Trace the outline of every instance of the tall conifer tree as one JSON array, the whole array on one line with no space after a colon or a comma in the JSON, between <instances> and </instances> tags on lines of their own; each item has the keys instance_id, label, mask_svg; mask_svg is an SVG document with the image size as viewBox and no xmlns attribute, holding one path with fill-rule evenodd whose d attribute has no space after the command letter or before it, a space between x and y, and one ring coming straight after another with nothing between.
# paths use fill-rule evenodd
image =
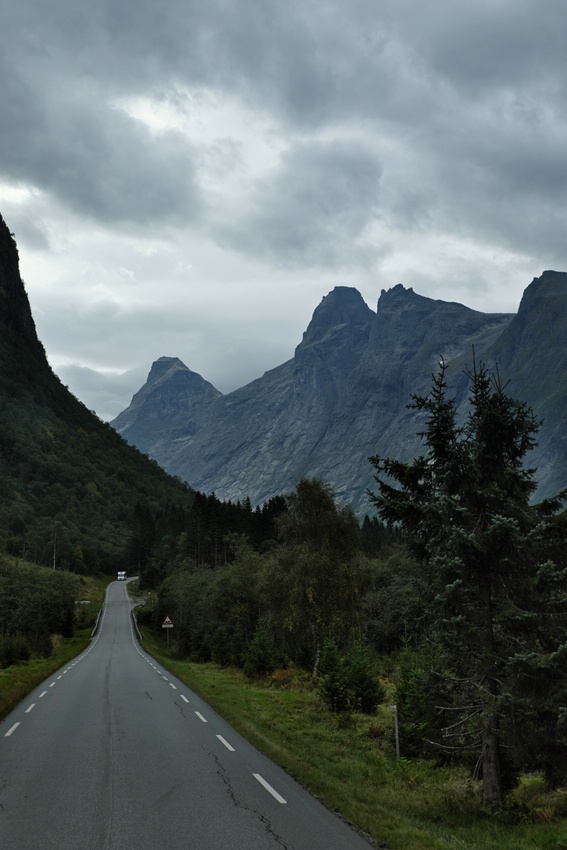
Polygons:
<instances>
[{"instance_id":1,"label":"tall conifer tree","mask_svg":"<svg viewBox=\"0 0 567 850\"><path fill-rule=\"evenodd\" d=\"M458 426L454 401L447 396L446 367L442 361L428 397L414 396L409 406L425 414L425 453L408 464L375 456L370 459L377 472L378 494L370 494L383 520L402 524L414 552L428 572L431 589L432 624L429 638L439 646L445 669L435 671L447 702L437 707L446 719L432 734L442 732L437 746L457 752L460 747L476 750L486 806L499 808L510 773L525 766L543 768L555 782L559 778L557 752L567 755L567 736L560 726L567 699L564 675L544 713L539 710L536 684L543 670L559 672L566 656L567 569L549 558L556 525L555 516L566 493L536 505L529 504L535 490L534 471L523 466L528 451L534 447L539 424L527 405L510 397L497 371L492 375L482 363L471 371L470 411L464 425ZM536 743L530 759L517 727L530 719L532 740L553 738L556 743L552 758L546 758Z\"/></svg>"}]
</instances>

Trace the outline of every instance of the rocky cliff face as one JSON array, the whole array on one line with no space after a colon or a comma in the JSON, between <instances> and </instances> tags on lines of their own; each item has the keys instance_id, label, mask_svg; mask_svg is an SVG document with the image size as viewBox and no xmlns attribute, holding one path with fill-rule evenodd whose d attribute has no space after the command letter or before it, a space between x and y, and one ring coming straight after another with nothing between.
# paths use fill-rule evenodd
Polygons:
<instances>
[{"instance_id":1,"label":"rocky cliff face","mask_svg":"<svg viewBox=\"0 0 567 850\"><path fill-rule=\"evenodd\" d=\"M510 379L509 393L528 403L543 422L538 438L538 445L527 460L536 469L539 483L538 497L551 496L567 485L567 273L546 270L539 278L534 279L524 292L517 315L506 330L488 350L486 360L492 366L498 364L501 375Z\"/></svg>"},{"instance_id":2,"label":"rocky cliff face","mask_svg":"<svg viewBox=\"0 0 567 850\"><path fill-rule=\"evenodd\" d=\"M19 257L16 242L4 220L0 214L0 320L28 342L35 346L40 346L37 336L29 302L19 271Z\"/></svg>"},{"instance_id":3,"label":"rocky cliff face","mask_svg":"<svg viewBox=\"0 0 567 850\"><path fill-rule=\"evenodd\" d=\"M368 457L374 453L408 459L420 451L416 413L406 408L412 393L426 393L440 356L450 363L449 382L461 410L465 409L468 383L462 371L473 357L499 367L501 374L510 380L510 394L527 401L545 421L532 462L538 469L539 495L549 495L567 482L567 273L546 272L526 289L517 315L485 314L458 304L429 299L399 285L381 294L376 314L365 303L355 288L337 287L320 303L292 359L244 387L224 396L175 358L162 358L153 365L147 382L128 407L112 424L127 439L197 489L235 500L248 496L256 503L293 488L301 475L316 476L332 483L338 495L363 512L368 508L366 489L374 483Z\"/></svg>"}]
</instances>

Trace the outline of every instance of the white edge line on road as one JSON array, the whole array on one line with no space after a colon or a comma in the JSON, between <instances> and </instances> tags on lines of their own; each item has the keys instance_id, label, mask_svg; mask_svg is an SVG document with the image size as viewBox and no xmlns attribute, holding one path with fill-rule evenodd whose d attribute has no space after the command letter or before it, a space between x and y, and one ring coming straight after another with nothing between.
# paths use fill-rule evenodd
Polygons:
<instances>
[{"instance_id":1,"label":"white edge line on road","mask_svg":"<svg viewBox=\"0 0 567 850\"><path fill-rule=\"evenodd\" d=\"M34 707L35 707L36 703L32 703L26 710L25 713L30 713Z\"/></svg>"},{"instance_id":2,"label":"white edge line on road","mask_svg":"<svg viewBox=\"0 0 567 850\"><path fill-rule=\"evenodd\" d=\"M204 716L198 711L195 711L195 713L199 718L202 722L206 723L208 722Z\"/></svg>"},{"instance_id":3,"label":"white edge line on road","mask_svg":"<svg viewBox=\"0 0 567 850\"><path fill-rule=\"evenodd\" d=\"M235 752L235 749L219 734L215 735L227 749L232 752Z\"/></svg>"},{"instance_id":4,"label":"white edge line on road","mask_svg":"<svg viewBox=\"0 0 567 850\"><path fill-rule=\"evenodd\" d=\"M262 786L279 802L283 804L287 804L287 801L276 792L263 778L260 774L252 774Z\"/></svg>"},{"instance_id":5,"label":"white edge line on road","mask_svg":"<svg viewBox=\"0 0 567 850\"><path fill-rule=\"evenodd\" d=\"M11 736L13 732L17 729L21 722L17 722L5 733L5 737L7 737Z\"/></svg>"},{"instance_id":6,"label":"white edge line on road","mask_svg":"<svg viewBox=\"0 0 567 850\"><path fill-rule=\"evenodd\" d=\"M189 701L185 696L181 694L181 698L185 701L183 702L189 703Z\"/></svg>"}]
</instances>

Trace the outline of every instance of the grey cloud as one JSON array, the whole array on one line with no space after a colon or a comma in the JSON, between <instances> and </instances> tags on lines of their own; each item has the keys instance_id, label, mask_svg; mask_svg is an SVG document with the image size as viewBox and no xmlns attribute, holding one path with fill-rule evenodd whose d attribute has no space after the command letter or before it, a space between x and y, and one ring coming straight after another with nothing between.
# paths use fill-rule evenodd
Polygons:
<instances>
[{"instance_id":1,"label":"grey cloud","mask_svg":"<svg viewBox=\"0 0 567 850\"><path fill-rule=\"evenodd\" d=\"M129 311L109 301L82 309L79 295L73 309L49 293L36 320L46 348L68 363L70 350L94 368L143 361L150 337L156 350L150 356L200 354L204 376L221 387L211 351L224 345L224 335L205 321L163 301L172 297L175 270L157 253L137 257L134 236L170 247L204 281L220 279L235 292L249 273L266 282L266 288L287 287L298 271L308 284L352 267L360 277L380 274L380 261L388 245L372 243L370 233L380 232L406 272L423 268L423 280L441 298L444 281L433 281L426 266L433 251L446 252L460 290L470 289L487 257L510 251L513 266L537 260L536 269L565 267L567 145L564 0L535 5L532 0L438 0L432 5L419 0L241 0L171 0L161 5L152 0L5 0L2 11L0 179L39 187L39 197L13 207L10 220L20 242L45 251L49 234L63 264L74 254L55 285L93 297L99 246L106 266L133 269L132 290L115 292L132 306ZM111 105L136 95L165 101L186 118L205 122L214 113L212 130L191 141L177 132L156 133ZM231 363L252 363L254 346L236 341ZM265 151L284 150L275 168L262 175ZM474 274L457 274L462 255L477 258ZM124 286L117 275L101 275L100 291ZM236 117L238 128L217 124L224 113ZM128 233L114 254L107 238L111 229L113 241ZM92 239L83 237L95 220L103 224ZM76 228L80 238L64 240L66 227ZM40 211L41 221L28 217L32 207ZM93 277L79 275L89 263ZM186 364L201 371L197 360Z\"/></svg>"},{"instance_id":2,"label":"grey cloud","mask_svg":"<svg viewBox=\"0 0 567 850\"><path fill-rule=\"evenodd\" d=\"M5 129L0 138L0 174L17 181L30 182L82 213L102 220L140 222L163 219L196 218L204 205L196 181L192 151L181 134L172 132L162 134L157 142L145 126L100 101L97 92L89 87L69 91L64 99L56 91L43 93L43 97L24 80L4 65L0 104Z\"/></svg>"},{"instance_id":3,"label":"grey cloud","mask_svg":"<svg viewBox=\"0 0 567 850\"><path fill-rule=\"evenodd\" d=\"M9 224L11 231L17 235L17 242L21 252L21 248L28 248L35 251L47 251L50 247L49 236L46 228L40 218L31 217L26 209L22 209L21 205L4 202L2 209L2 215Z\"/></svg>"},{"instance_id":4,"label":"grey cloud","mask_svg":"<svg viewBox=\"0 0 567 850\"><path fill-rule=\"evenodd\" d=\"M464 116L460 127L442 132L443 124L439 124L437 157L423 151L420 160L428 166L419 180L420 198L429 198L427 209L427 224L432 230L441 229L521 253L528 252L541 256L545 266L551 257L565 263L563 246L567 217L564 201L567 190L567 124L557 122L547 125L522 126L514 119L492 111L480 115Z\"/></svg>"},{"instance_id":5,"label":"grey cloud","mask_svg":"<svg viewBox=\"0 0 567 850\"><path fill-rule=\"evenodd\" d=\"M58 65L67 78L61 82L73 87L77 78L97 79L108 93L146 92L156 84L172 85L176 79L188 85L207 86L234 94L296 126L319 127L352 115L366 122L381 121L405 111L408 121L444 97L443 86L456 87L468 94L502 84L514 89L548 73L556 78L564 50L564 9L562 0L550 0L535 12L531 0L490 3L461 3L439 0L433 8L417 0L377 3L373 0L312 0L307 4L299 0L228 3L223 0L172 0L158 7L152 0L100 0L95 4L80 0L55 0L48 4L24 0L11 8L3 23L8 37L11 29L20 43L25 32L26 59L42 71ZM429 76L432 90L425 103L410 93L414 86L423 98L423 78ZM393 60L392 45L402 54L399 65Z\"/></svg>"},{"instance_id":6,"label":"grey cloud","mask_svg":"<svg viewBox=\"0 0 567 850\"><path fill-rule=\"evenodd\" d=\"M146 375L142 369L131 370L121 374L114 374L102 372L79 365L67 365L58 368L57 373L63 383L91 410L95 411L103 420L110 420L119 414L129 403L133 394L140 388L146 379Z\"/></svg>"},{"instance_id":7,"label":"grey cloud","mask_svg":"<svg viewBox=\"0 0 567 850\"><path fill-rule=\"evenodd\" d=\"M266 257L280 265L336 266L347 263L365 265L376 256L376 248L363 243L356 244L375 214L378 205L381 165L375 152L362 143L324 142L298 143L283 154L277 170L254 187L250 207L239 210L238 220L224 223L216 228L216 239L234 249Z\"/></svg>"},{"instance_id":8,"label":"grey cloud","mask_svg":"<svg viewBox=\"0 0 567 850\"><path fill-rule=\"evenodd\" d=\"M564 3L560 0L551 0L536 7L531 0L501 0L497 3L491 2L454 3L450 0L437 0L433 7L416 0L406 0L402 3L391 0L382 11L384 25L406 43L425 72L468 96L484 96L502 88L512 90L562 76L566 21Z\"/></svg>"},{"instance_id":9,"label":"grey cloud","mask_svg":"<svg viewBox=\"0 0 567 850\"><path fill-rule=\"evenodd\" d=\"M322 126L362 100L366 108L368 95L384 99L387 89L377 78L377 62L384 44L379 16L366 14L363 22L358 16L366 10L366 0L355 0L347 7L342 3L292 0L284 5L276 1L228 3L223 0L172 0L160 6L149 0L101 0L93 4L82 0L55 0L47 5L40 0L24 0L11 8L3 23L7 43L14 42L13 62L24 60L37 74L38 89L47 85L44 74L55 79L62 92L73 90L80 80L98 80L100 91L113 96L148 92L153 86L183 84L209 87L238 96L250 104L299 126Z\"/></svg>"}]
</instances>

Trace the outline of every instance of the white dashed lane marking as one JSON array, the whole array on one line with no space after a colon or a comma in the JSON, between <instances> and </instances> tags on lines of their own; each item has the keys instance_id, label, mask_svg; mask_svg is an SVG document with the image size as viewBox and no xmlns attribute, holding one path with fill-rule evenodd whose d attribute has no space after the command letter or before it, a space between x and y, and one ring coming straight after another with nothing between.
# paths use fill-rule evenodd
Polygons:
<instances>
[{"instance_id":1,"label":"white dashed lane marking","mask_svg":"<svg viewBox=\"0 0 567 850\"><path fill-rule=\"evenodd\" d=\"M254 773L253 775L257 780L277 801L282 804L287 804L287 801L276 792L272 787L260 774Z\"/></svg>"},{"instance_id":2,"label":"white dashed lane marking","mask_svg":"<svg viewBox=\"0 0 567 850\"><path fill-rule=\"evenodd\" d=\"M227 749L232 752L235 752L235 749L219 734L215 735Z\"/></svg>"},{"instance_id":3,"label":"white dashed lane marking","mask_svg":"<svg viewBox=\"0 0 567 850\"><path fill-rule=\"evenodd\" d=\"M13 726L5 733L5 737L8 737L12 735L15 730L19 727L20 723L21 722L17 722L13 724Z\"/></svg>"},{"instance_id":4,"label":"white dashed lane marking","mask_svg":"<svg viewBox=\"0 0 567 850\"><path fill-rule=\"evenodd\" d=\"M131 624L132 640L137 652L171 688L177 691L177 688L150 659L140 649L136 643L132 626ZM287 806L287 801L258 773L251 774L277 802ZM221 735L217 733L216 737L222 743L225 748L231 752L235 752L235 748ZM195 715L204 723L208 723L207 719L199 711L195 711ZM181 699L188 704L190 701L184 694L180 694Z\"/></svg>"}]
</instances>

